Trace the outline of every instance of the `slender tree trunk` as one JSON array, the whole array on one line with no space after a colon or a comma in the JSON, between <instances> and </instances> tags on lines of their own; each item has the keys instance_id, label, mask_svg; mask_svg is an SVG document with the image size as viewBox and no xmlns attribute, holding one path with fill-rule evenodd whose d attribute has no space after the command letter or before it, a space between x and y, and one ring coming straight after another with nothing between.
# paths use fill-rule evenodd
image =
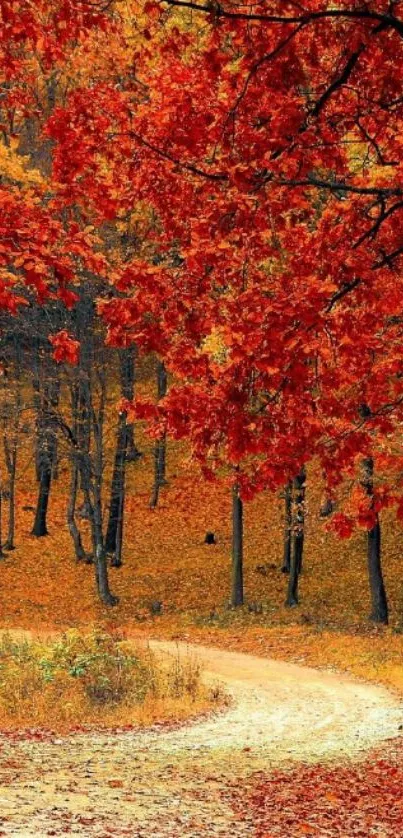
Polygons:
<instances>
[{"instance_id":1,"label":"slender tree trunk","mask_svg":"<svg viewBox=\"0 0 403 838\"><path fill-rule=\"evenodd\" d=\"M291 560L292 525L292 481L290 481L285 485L284 496L284 525L283 548L283 562L281 572L287 574L290 572Z\"/></svg>"},{"instance_id":2,"label":"slender tree trunk","mask_svg":"<svg viewBox=\"0 0 403 838\"><path fill-rule=\"evenodd\" d=\"M150 503L150 508L155 509L158 503L160 490L166 483L166 434L162 438L157 440L154 451L154 483ZM163 362L158 362L157 371L157 399L159 400L165 397L167 390L167 374Z\"/></svg>"},{"instance_id":3,"label":"slender tree trunk","mask_svg":"<svg viewBox=\"0 0 403 838\"><path fill-rule=\"evenodd\" d=\"M292 517L292 535L291 554L290 571L285 606L292 607L298 605L299 601L298 588L300 575L302 567L302 562L304 538L304 511L305 489L305 482L306 478L305 469L301 469L300 473L296 477L293 482Z\"/></svg>"},{"instance_id":4,"label":"slender tree trunk","mask_svg":"<svg viewBox=\"0 0 403 838\"><path fill-rule=\"evenodd\" d=\"M116 552L118 530L120 526L123 509L125 481L127 442L128 442L127 431L126 418L125 414L119 414L117 437L111 488L108 525L105 541L105 545L107 553L114 556Z\"/></svg>"},{"instance_id":5,"label":"slender tree trunk","mask_svg":"<svg viewBox=\"0 0 403 838\"><path fill-rule=\"evenodd\" d=\"M119 351L120 376L121 380L121 390L123 398L133 402L135 385L136 353L136 347L131 346L120 350ZM131 422L126 425L127 444L126 445L126 457L127 461L135 461L142 456L141 452L137 447L134 436L134 424Z\"/></svg>"},{"instance_id":6,"label":"slender tree trunk","mask_svg":"<svg viewBox=\"0 0 403 838\"><path fill-rule=\"evenodd\" d=\"M5 431L3 441L5 460L8 476L8 484L9 488L8 495L8 528L6 541L4 545L4 549L11 551L15 549L15 491L16 481L17 459L17 444L18 422L16 422L15 436L11 444L10 444Z\"/></svg>"},{"instance_id":7,"label":"slender tree trunk","mask_svg":"<svg viewBox=\"0 0 403 838\"><path fill-rule=\"evenodd\" d=\"M48 536L47 521L47 515L52 478L52 474L55 455L56 433L52 419L52 415L59 404L60 382L54 366L48 370L49 378L45 383L43 389L42 403L38 423L38 443L39 447L38 454L39 484L38 497L34 525L31 534L37 537Z\"/></svg>"},{"instance_id":8,"label":"slender tree trunk","mask_svg":"<svg viewBox=\"0 0 403 838\"><path fill-rule=\"evenodd\" d=\"M11 551L15 549L15 492L16 470L16 456L14 457L12 471L9 480L9 509L8 526L6 542L5 541L4 547L7 551Z\"/></svg>"},{"instance_id":9,"label":"slender tree trunk","mask_svg":"<svg viewBox=\"0 0 403 838\"><path fill-rule=\"evenodd\" d=\"M99 491L97 486L91 475L91 463L89 454L80 455L80 462L81 484L83 490L86 507L89 509L95 571L97 590L100 598L103 603L109 606L113 606L117 604L118 598L113 595L110 589L108 576L107 559L102 530L102 511Z\"/></svg>"},{"instance_id":10,"label":"slender tree trunk","mask_svg":"<svg viewBox=\"0 0 403 838\"><path fill-rule=\"evenodd\" d=\"M298 576L301 575L303 567L304 540L305 532L305 496L306 474L304 469L297 478L296 494L297 510L296 514L297 520L297 530L294 535L296 558L298 572Z\"/></svg>"},{"instance_id":11,"label":"slender tree trunk","mask_svg":"<svg viewBox=\"0 0 403 838\"><path fill-rule=\"evenodd\" d=\"M67 522L69 531L73 542L76 559L79 561L90 561L90 557L87 556L83 546L80 530L78 528L75 515L76 511L77 496L79 479L79 471L76 463L73 460L72 464L70 490L67 512Z\"/></svg>"},{"instance_id":12,"label":"slender tree trunk","mask_svg":"<svg viewBox=\"0 0 403 838\"><path fill-rule=\"evenodd\" d=\"M8 525L7 536L4 547L7 551L11 551L15 549L15 503L18 448L20 436L22 397L21 375L22 361L21 346L18 336L14 335L13 342L14 346L15 380L15 411L14 426L10 438L8 438L6 424L4 428L3 440L4 456L8 477L9 492L8 499Z\"/></svg>"},{"instance_id":13,"label":"slender tree trunk","mask_svg":"<svg viewBox=\"0 0 403 838\"><path fill-rule=\"evenodd\" d=\"M374 523L372 527L368 532L367 541L367 562L369 583L371 599L371 612L370 617L371 621L381 624L388 624L388 605L386 592L383 577L381 557L381 528L378 514L376 514ZM373 458L366 458L363 462L363 471L364 473L362 482L373 507L374 485L373 479L374 475L374 463Z\"/></svg>"},{"instance_id":14,"label":"slender tree trunk","mask_svg":"<svg viewBox=\"0 0 403 838\"><path fill-rule=\"evenodd\" d=\"M94 539L94 551L96 571L96 579L99 596L102 602L109 606L113 606L117 604L119 600L112 593L109 586L107 559L102 530L102 514L101 499L94 481L93 490L94 502L92 506L93 533Z\"/></svg>"},{"instance_id":15,"label":"slender tree trunk","mask_svg":"<svg viewBox=\"0 0 403 838\"><path fill-rule=\"evenodd\" d=\"M113 557L112 565L119 568L122 563L122 542L118 548L119 534L121 539L123 528L122 521L124 509L126 471L126 460L133 460L133 424L128 424L126 413L120 413L118 421L115 454L110 496L109 514L105 545L107 553ZM134 388L134 350L130 349L121 350L120 361L121 394L125 398L133 398Z\"/></svg>"},{"instance_id":16,"label":"slender tree trunk","mask_svg":"<svg viewBox=\"0 0 403 838\"><path fill-rule=\"evenodd\" d=\"M123 541L124 510L125 498L125 480L123 480L120 502L120 507L119 511L118 524L116 535L116 543L114 556L112 560L112 565L115 567L121 567L122 563Z\"/></svg>"},{"instance_id":17,"label":"slender tree trunk","mask_svg":"<svg viewBox=\"0 0 403 838\"><path fill-rule=\"evenodd\" d=\"M34 338L32 350L32 374L33 404L37 415L36 423L35 446L35 467L36 479L39 484L40 478L40 462L41 440L41 429L39 415L40 417L41 405L41 371L40 342L39 338Z\"/></svg>"},{"instance_id":18,"label":"slender tree trunk","mask_svg":"<svg viewBox=\"0 0 403 838\"><path fill-rule=\"evenodd\" d=\"M57 437L55 437L53 449L52 473L52 481L58 481L59 477L59 446Z\"/></svg>"},{"instance_id":19,"label":"slender tree trunk","mask_svg":"<svg viewBox=\"0 0 403 838\"><path fill-rule=\"evenodd\" d=\"M0 560L5 558L5 555L3 549L3 545L2 524L2 487L0 483Z\"/></svg>"},{"instance_id":20,"label":"slender tree trunk","mask_svg":"<svg viewBox=\"0 0 403 838\"><path fill-rule=\"evenodd\" d=\"M118 603L118 598L113 595L109 587L107 557L103 535L102 514L103 444L103 426L105 399L105 369L97 370L97 377L101 387L100 406L96 412L93 401L94 353L93 343L94 339L93 322L94 309L92 300L86 293L85 285L81 290L81 296L77 309L77 327L80 344L77 429L77 462L79 466L81 482L85 505L88 510L91 529L95 574L98 593L102 602L110 607ZM91 428L93 432L94 453L91 450Z\"/></svg>"},{"instance_id":21,"label":"slender tree trunk","mask_svg":"<svg viewBox=\"0 0 403 838\"><path fill-rule=\"evenodd\" d=\"M82 453L79 448L83 440L82 427L79 433L79 422L81 417L79 413L80 384L74 383L71 389L72 438L70 441L72 446L71 455L71 467L70 490L66 516L68 528L71 536L77 561L85 561L89 563L92 561L92 557L87 555L84 548L82 540L81 533L76 520L77 498L81 476L80 465Z\"/></svg>"},{"instance_id":22,"label":"slender tree trunk","mask_svg":"<svg viewBox=\"0 0 403 838\"><path fill-rule=\"evenodd\" d=\"M231 605L234 607L242 606L244 601L243 578L243 503L239 493L239 487L235 485L232 492L232 574L231 597Z\"/></svg>"},{"instance_id":23,"label":"slender tree trunk","mask_svg":"<svg viewBox=\"0 0 403 838\"><path fill-rule=\"evenodd\" d=\"M43 537L48 535L47 522L47 516L52 476L53 446L53 431L42 435L42 449L39 453L39 487L35 518L32 533L35 537Z\"/></svg>"}]
</instances>

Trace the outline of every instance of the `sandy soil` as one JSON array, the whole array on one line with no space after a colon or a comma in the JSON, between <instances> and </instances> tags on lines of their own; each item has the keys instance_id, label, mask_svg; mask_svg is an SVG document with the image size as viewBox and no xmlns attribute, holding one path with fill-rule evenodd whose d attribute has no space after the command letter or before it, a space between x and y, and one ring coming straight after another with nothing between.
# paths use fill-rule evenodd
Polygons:
<instances>
[{"instance_id":1,"label":"sandy soil","mask_svg":"<svg viewBox=\"0 0 403 838\"><path fill-rule=\"evenodd\" d=\"M45 836L79 835L88 838L128 835L132 838L165 838L211 836L242 838L253 835L253 823L237 821L225 792L229 784L254 772L294 763L353 759L380 742L398 735L403 719L403 706L383 688L366 685L343 676L242 654L195 646L152 641L151 645L162 655L191 654L199 660L209 683L221 683L232 698L231 707L214 717L187 725L180 729L112 734L83 734L44 741L14 741L0 736L0 834L20 838L41 838Z\"/></svg>"}]
</instances>

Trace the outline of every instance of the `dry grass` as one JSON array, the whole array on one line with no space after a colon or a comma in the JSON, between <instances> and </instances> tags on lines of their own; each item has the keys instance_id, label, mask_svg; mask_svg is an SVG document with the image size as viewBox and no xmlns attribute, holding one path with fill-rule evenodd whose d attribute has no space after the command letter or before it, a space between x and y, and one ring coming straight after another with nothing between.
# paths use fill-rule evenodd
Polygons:
<instances>
[{"instance_id":1,"label":"dry grass","mask_svg":"<svg viewBox=\"0 0 403 838\"><path fill-rule=\"evenodd\" d=\"M175 657L168 664L160 662L150 649L119 641L110 634L95 629L86 635L72 629L53 641L17 639L10 634L4 634L0 642L0 727L4 729L31 728L44 728L61 731L83 726L110 727L147 724L187 718L210 708L217 700L201 683L200 670L197 662L190 657L182 659Z\"/></svg>"}]
</instances>

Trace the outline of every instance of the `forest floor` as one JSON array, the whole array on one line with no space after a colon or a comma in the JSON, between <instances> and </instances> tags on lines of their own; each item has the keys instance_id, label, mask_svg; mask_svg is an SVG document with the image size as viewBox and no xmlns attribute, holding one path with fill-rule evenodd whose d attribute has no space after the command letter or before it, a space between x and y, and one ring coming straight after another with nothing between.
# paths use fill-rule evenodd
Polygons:
<instances>
[{"instance_id":1,"label":"forest floor","mask_svg":"<svg viewBox=\"0 0 403 838\"><path fill-rule=\"evenodd\" d=\"M265 783L276 782L275 789L280 795L282 782L296 770L315 771L315 789L318 785L318 764L321 772L337 771L340 764L348 764L351 776L370 749L398 736L403 720L403 705L385 689L326 672L237 653L184 645L178 651L195 654L210 685L219 681L231 697L231 706L211 717L173 729L141 731L84 733L67 736L0 737L0 772L1 794L0 834L17 838L42 838L46 836L79 835L85 838L116 836L171 838L210 836L245 838L256 835L292 837L303 835L383 835L398 838L403 809L389 812L395 832L388 832L386 821L375 810L365 833L332 830L332 823L325 816L319 831L308 819L316 813L312 810L293 824L285 822L277 832L276 817L284 818L284 806L278 806L275 818L271 812L267 829L265 825ZM177 655L177 643L152 643L159 655ZM325 791L327 807L335 806L336 796L329 795L329 781Z\"/></svg>"},{"instance_id":2,"label":"forest floor","mask_svg":"<svg viewBox=\"0 0 403 838\"><path fill-rule=\"evenodd\" d=\"M228 607L231 541L230 523L231 497L226 485L203 483L180 446L168 443L168 484L155 511L149 509L154 447L139 430L137 440L144 457L129 466L123 566L110 571L111 587L120 597L119 606L108 610L96 599L93 566L75 562L65 517L70 467L61 450L59 477L51 492L48 538L36 539L30 535L36 496L32 451L27 451L18 480L16 548L1 561L0 628L7 631L22 629L50 635L72 627L84 632L96 625L123 639L145 639L209 646L209 652L199 651L206 673L223 681L235 704L213 718L166 729L123 733L97 732L67 736L0 736L1 793L0 834L21 838L68 834L104 838L118 836L168 838L233 835L237 838L337 838L403 838L403 738L399 728L403 721L403 594L401 584L401 527L389 509L382 515L384 568L391 613L390 626L377 628L367 621L370 607L366 574L365 533L358 530L350 540L340 541L318 517L322 491L315 466L308 470L306 532L300 608L284 608L286 580L282 573L283 500L265 492L245 506L245 606L235 611ZM107 482L112 461L114 430L111 426L106 467ZM203 541L207 530L215 533L217 544L208 547Z\"/></svg>"}]
</instances>

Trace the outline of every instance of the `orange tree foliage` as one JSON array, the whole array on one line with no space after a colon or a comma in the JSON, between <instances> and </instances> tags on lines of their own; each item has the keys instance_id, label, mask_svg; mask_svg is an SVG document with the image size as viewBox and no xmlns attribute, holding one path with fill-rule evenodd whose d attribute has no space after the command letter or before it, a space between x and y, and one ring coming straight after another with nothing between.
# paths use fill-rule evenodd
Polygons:
<instances>
[{"instance_id":1,"label":"orange tree foliage","mask_svg":"<svg viewBox=\"0 0 403 838\"><path fill-rule=\"evenodd\" d=\"M402 198L399 128L402 106L398 94L403 27L396 4L368 3L363 10L348 0L333 9L314 0L300 9L274 0L239 6L167 0L164 4L147 3L141 42L133 55L133 70L117 85L106 78L75 91L52 116L46 129L54 144L54 173L72 202L98 213L99 219L118 219L137 203L152 209L155 218L150 254L128 260L114 272L116 295L101 304L112 342L122 345L132 342L159 351L178 380L155 417L157 434L166 428L176 437L188 436L208 475L224 465L234 467L245 497L267 486L278 486L316 451L332 485L357 456L385 453L385 440L399 418L402 399L400 235ZM360 496L359 505L367 504L367 526L377 508L391 500L387 487L370 505ZM153 419L151 406L138 407L140 415ZM339 516L338 527L344 532L350 524ZM401 463L394 457L394 472Z\"/></svg>"},{"instance_id":2,"label":"orange tree foliage","mask_svg":"<svg viewBox=\"0 0 403 838\"><path fill-rule=\"evenodd\" d=\"M76 281L79 266L94 272L103 272L104 260L97 250L98 241L92 230L67 214L57 196L57 185L51 180L50 150L39 133L48 115L59 79L74 54L83 50L93 28L103 31L108 22L100 6L66 0L50 3L45 0L38 2L9 2L3 0L0 11L0 54L4 77L0 107L0 168L2 179L0 194L0 231L1 235L0 270L0 298L2 307L14 313L22 302L21 292L25 287L41 303L58 296L68 308L73 307L77 298L71 287ZM27 149L25 158L16 152Z\"/></svg>"}]
</instances>

